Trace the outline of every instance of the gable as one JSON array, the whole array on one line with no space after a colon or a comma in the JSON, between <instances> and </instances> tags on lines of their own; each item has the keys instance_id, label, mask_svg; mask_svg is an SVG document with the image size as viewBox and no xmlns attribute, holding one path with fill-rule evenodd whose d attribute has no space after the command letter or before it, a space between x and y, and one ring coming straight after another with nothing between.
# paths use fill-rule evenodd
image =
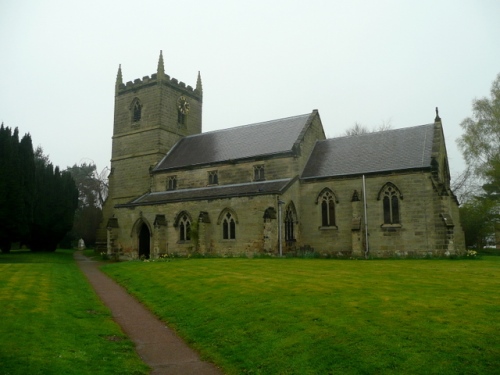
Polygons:
<instances>
[{"instance_id":1,"label":"gable","mask_svg":"<svg viewBox=\"0 0 500 375\"><path fill-rule=\"evenodd\" d=\"M313 113L243 126L200 134L182 138L160 162L153 170L155 172L194 166L198 166L216 163L227 162L251 158L293 153L296 145L301 139L314 116L318 116L315 110Z\"/></svg>"},{"instance_id":2,"label":"gable","mask_svg":"<svg viewBox=\"0 0 500 375\"><path fill-rule=\"evenodd\" d=\"M335 138L317 142L302 174L302 179L342 176L366 174L380 172L398 171L411 169L430 168L433 148L434 130L435 124L428 124L419 126L358 135Z\"/></svg>"}]
</instances>

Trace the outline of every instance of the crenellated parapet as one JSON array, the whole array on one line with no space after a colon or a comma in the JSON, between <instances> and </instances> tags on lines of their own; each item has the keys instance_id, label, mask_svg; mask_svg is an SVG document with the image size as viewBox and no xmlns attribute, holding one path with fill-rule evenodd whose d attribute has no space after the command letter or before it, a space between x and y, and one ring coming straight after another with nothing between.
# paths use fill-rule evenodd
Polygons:
<instances>
[{"instance_id":1,"label":"crenellated parapet","mask_svg":"<svg viewBox=\"0 0 500 375\"><path fill-rule=\"evenodd\" d=\"M180 91L191 96L195 96L201 98L202 94L199 90L195 89L191 86L181 81L179 81L175 78L171 78L166 73L163 79L159 80L156 72L150 76L144 76L142 79L138 78L133 81L129 81L125 84L120 82L117 86L117 95L127 92L131 90L136 90L143 87L152 85L157 84L164 84L175 88Z\"/></svg>"},{"instance_id":2,"label":"crenellated parapet","mask_svg":"<svg viewBox=\"0 0 500 375\"><path fill-rule=\"evenodd\" d=\"M201 100L203 93L200 73L198 72L197 80L195 88L183 82L171 77L164 72L164 66L162 53L161 50L158 65L157 72L147 76L123 83L121 65L120 65L115 86L116 96L133 90L137 90L141 88L158 84L161 84L169 86L188 96L195 97Z\"/></svg>"}]
</instances>

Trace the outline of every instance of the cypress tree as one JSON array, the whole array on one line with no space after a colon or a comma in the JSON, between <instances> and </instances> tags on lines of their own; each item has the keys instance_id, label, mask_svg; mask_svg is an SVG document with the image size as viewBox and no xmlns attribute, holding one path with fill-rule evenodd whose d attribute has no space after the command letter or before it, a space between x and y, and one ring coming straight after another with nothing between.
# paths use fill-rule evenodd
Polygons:
<instances>
[{"instance_id":1,"label":"cypress tree","mask_svg":"<svg viewBox=\"0 0 500 375\"><path fill-rule=\"evenodd\" d=\"M9 165L11 160L11 132L10 128L5 128L3 122L0 127L0 250L3 252L8 252L10 251L12 239L9 229L10 208L8 202L9 196L9 185L10 177L9 175L10 169Z\"/></svg>"},{"instance_id":2,"label":"cypress tree","mask_svg":"<svg viewBox=\"0 0 500 375\"><path fill-rule=\"evenodd\" d=\"M19 211L20 218L19 227L20 241L25 244L29 243L31 224L33 220L33 209L35 193L35 162L31 136L27 133L22 139L20 143L19 156L21 166L20 173L20 180L23 199L22 201L22 205Z\"/></svg>"}]
</instances>

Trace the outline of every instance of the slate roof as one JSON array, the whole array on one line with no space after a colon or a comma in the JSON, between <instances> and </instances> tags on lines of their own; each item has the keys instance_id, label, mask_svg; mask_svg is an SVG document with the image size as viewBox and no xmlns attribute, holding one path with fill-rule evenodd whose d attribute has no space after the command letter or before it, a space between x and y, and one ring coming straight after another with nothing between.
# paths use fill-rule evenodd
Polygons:
<instances>
[{"instance_id":1,"label":"slate roof","mask_svg":"<svg viewBox=\"0 0 500 375\"><path fill-rule=\"evenodd\" d=\"M424 168L430 167L434 134L434 124L418 126L358 135L334 138L317 142L302 174L302 179L342 176L367 174L372 173Z\"/></svg>"},{"instance_id":2,"label":"slate roof","mask_svg":"<svg viewBox=\"0 0 500 375\"><path fill-rule=\"evenodd\" d=\"M292 152L294 144L299 140L316 111L311 112L313 113L231 128L223 130L209 132L182 138L167 154L153 170L156 171L223 162L255 157Z\"/></svg>"},{"instance_id":3,"label":"slate roof","mask_svg":"<svg viewBox=\"0 0 500 375\"><path fill-rule=\"evenodd\" d=\"M184 189L158 192L148 193L128 203L115 206L118 207L128 207L159 204L186 201L190 201L214 199L248 196L279 194L283 193L298 177L292 178L275 180L258 182L254 182L238 184L210 186L201 188Z\"/></svg>"}]
</instances>

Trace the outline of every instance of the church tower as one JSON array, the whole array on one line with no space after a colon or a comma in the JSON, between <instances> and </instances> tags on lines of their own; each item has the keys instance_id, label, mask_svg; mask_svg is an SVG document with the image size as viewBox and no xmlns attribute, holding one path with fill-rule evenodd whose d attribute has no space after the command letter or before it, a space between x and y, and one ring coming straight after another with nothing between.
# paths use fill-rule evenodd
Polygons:
<instances>
[{"instance_id":1,"label":"church tower","mask_svg":"<svg viewBox=\"0 0 500 375\"><path fill-rule=\"evenodd\" d=\"M98 242L106 241L105 227L109 225L108 221L113 215L113 207L118 204L125 203L149 191L151 182L150 171L182 137L202 133L202 89L201 78L199 72L195 88L165 74L163 56L160 50L157 73L130 81L124 84L122 76L121 64L118 70L115 86L114 124L112 142L111 172L109 178L109 191L108 198L103 209L103 220L98 235Z\"/></svg>"}]
</instances>

